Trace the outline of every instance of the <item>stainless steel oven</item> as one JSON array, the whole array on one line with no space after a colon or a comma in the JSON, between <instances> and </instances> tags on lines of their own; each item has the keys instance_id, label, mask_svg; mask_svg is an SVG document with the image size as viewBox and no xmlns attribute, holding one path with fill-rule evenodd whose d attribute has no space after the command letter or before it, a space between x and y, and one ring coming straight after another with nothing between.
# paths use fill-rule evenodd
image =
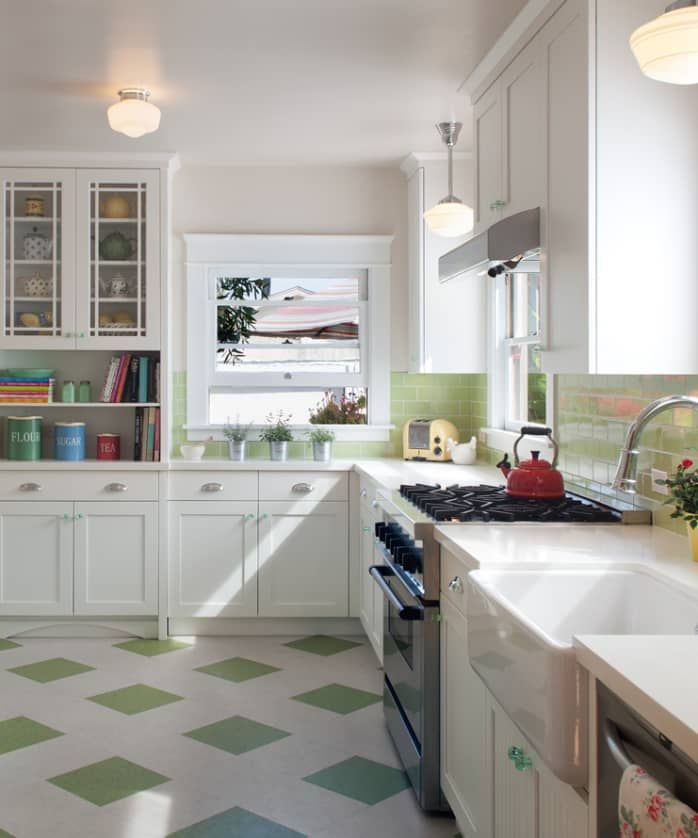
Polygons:
<instances>
[{"instance_id":1,"label":"stainless steel oven","mask_svg":"<svg viewBox=\"0 0 698 838\"><path fill-rule=\"evenodd\" d=\"M439 607L438 601L427 600L413 573L405 570L404 565L411 566L404 549L401 558L403 564L397 564L393 554L383 545L382 550L384 564L371 567L371 575L381 590L385 599L383 638L384 648L384 707L386 723L422 809L433 811L449 811L440 789L439 670L440 644ZM421 547L415 546L408 549L421 551Z\"/></svg>"}]
</instances>

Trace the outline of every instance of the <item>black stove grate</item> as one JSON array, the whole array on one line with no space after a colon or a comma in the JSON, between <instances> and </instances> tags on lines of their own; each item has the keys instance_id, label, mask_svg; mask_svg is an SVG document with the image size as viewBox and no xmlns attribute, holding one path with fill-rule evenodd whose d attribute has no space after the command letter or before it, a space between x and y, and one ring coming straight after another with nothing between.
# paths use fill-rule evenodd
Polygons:
<instances>
[{"instance_id":1,"label":"black stove grate","mask_svg":"<svg viewBox=\"0 0 698 838\"><path fill-rule=\"evenodd\" d=\"M621 520L621 515L612 509L569 493L559 499L523 499L510 497L502 487L484 485L443 487L439 485L420 484L410 485L405 484L400 487L400 494L437 522L466 522L470 521L493 522L567 522L614 523Z\"/></svg>"}]
</instances>

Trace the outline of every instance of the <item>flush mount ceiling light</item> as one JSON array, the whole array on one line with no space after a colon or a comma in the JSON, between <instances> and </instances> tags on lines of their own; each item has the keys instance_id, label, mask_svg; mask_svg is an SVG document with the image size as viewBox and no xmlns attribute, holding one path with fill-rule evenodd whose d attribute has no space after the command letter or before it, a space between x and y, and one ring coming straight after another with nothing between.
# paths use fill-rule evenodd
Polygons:
<instances>
[{"instance_id":1,"label":"flush mount ceiling light","mask_svg":"<svg viewBox=\"0 0 698 838\"><path fill-rule=\"evenodd\" d=\"M132 138L136 138L158 130L161 115L159 109L148 101L150 91L143 88L125 88L117 91L121 101L110 106L107 113L110 127L115 131L122 133Z\"/></svg>"},{"instance_id":2,"label":"flush mount ceiling light","mask_svg":"<svg viewBox=\"0 0 698 838\"><path fill-rule=\"evenodd\" d=\"M457 237L465 235L473 229L474 223L474 211L453 194L453 149L457 142L462 127L462 123L445 122L435 125L448 149L448 195L435 206L424 213L424 220L431 231L438 235L446 237Z\"/></svg>"},{"instance_id":3,"label":"flush mount ceiling light","mask_svg":"<svg viewBox=\"0 0 698 838\"><path fill-rule=\"evenodd\" d=\"M698 83L698 0L678 0L669 5L661 16L637 29L630 38L630 46L643 73L653 79L673 84L686 85Z\"/></svg>"}]
</instances>

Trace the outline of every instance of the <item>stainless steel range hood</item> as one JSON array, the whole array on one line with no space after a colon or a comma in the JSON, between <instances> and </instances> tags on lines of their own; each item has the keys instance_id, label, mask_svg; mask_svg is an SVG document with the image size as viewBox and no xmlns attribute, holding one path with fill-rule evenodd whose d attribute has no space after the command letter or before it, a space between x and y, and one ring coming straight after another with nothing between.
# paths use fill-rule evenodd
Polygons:
<instances>
[{"instance_id":1,"label":"stainless steel range hood","mask_svg":"<svg viewBox=\"0 0 698 838\"><path fill-rule=\"evenodd\" d=\"M464 274L485 271L494 263L505 263L518 260L529 252L540 248L540 207L515 214L494 224L484 232L475 236L457 248L439 258L439 281L444 282Z\"/></svg>"}]
</instances>

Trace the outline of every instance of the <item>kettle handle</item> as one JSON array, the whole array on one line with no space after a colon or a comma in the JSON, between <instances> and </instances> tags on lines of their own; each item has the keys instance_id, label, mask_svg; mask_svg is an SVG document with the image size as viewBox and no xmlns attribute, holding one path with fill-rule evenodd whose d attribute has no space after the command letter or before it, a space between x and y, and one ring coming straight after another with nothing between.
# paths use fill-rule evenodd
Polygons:
<instances>
[{"instance_id":1,"label":"kettle handle","mask_svg":"<svg viewBox=\"0 0 698 838\"><path fill-rule=\"evenodd\" d=\"M551 465L553 469L557 467L559 455L559 448L558 444L552 435L552 429L544 426L523 426L517 439L514 445L514 457L516 466L520 465L520 459L518 455L518 446L521 440L526 436L547 436L554 449L554 457Z\"/></svg>"}]
</instances>

